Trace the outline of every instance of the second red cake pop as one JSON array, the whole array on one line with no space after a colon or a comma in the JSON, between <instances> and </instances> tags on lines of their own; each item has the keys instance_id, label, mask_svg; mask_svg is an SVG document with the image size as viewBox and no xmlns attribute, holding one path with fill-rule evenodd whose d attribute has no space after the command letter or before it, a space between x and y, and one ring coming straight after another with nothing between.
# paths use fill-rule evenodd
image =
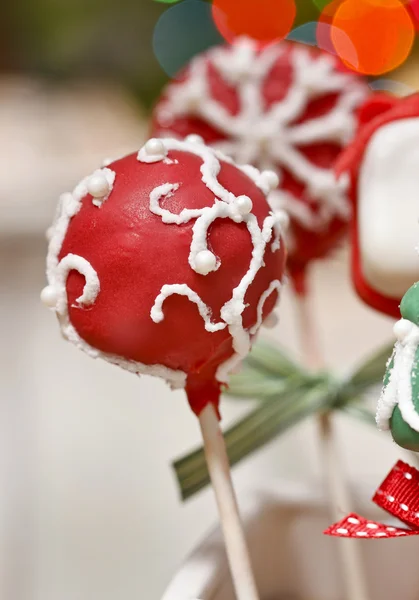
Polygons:
<instances>
[{"instance_id":1,"label":"second red cake pop","mask_svg":"<svg viewBox=\"0 0 419 600\"><path fill-rule=\"evenodd\" d=\"M210 144L232 156L236 161L275 171L279 177L279 187L269 196L273 208L285 208L290 216L290 229L288 234L289 270L297 285L307 265L314 259L326 256L340 241L346 232L351 212L346 195L345 182L337 183L332 172L333 165L343 146L352 139L357 125L356 109L368 92L368 86L357 76L344 71L338 59L325 52L294 43L284 42L260 48L252 39L240 38L230 45L213 48L194 59L179 78L168 85L154 111L153 134L184 136L196 132Z\"/></svg>"},{"instance_id":2,"label":"second red cake pop","mask_svg":"<svg viewBox=\"0 0 419 600\"><path fill-rule=\"evenodd\" d=\"M228 374L249 351L251 340L276 303L285 265L285 249L281 239L280 216L271 213L265 198L275 182L272 174L247 167L239 168L204 145L196 135L183 142L169 139L148 141L139 152L116 161L85 178L71 194L63 194L55 223L52 227L48 258L48 287L42 292L43 300L57 312L64 336L92 356L100 357L136 373L148 373L163 377L175 387L185 387L193 409L198 413L209 401L217 405L222 384L227 382Z\"/></svg>"}]
</instances>

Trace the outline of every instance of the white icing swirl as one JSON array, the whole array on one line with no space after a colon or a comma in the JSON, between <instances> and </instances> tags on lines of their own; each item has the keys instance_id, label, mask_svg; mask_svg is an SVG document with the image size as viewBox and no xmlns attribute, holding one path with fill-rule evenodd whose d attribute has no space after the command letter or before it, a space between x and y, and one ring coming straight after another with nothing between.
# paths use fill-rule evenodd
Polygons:
<instances>
[{"instance_id":1,"label":"white icing swirl","mask_svg":"<svg viewBox=\"0 0 419 600\"><path fill-rule=\"evenodd\" d=\"M162 287L159 295L156 298L150 314L152 320L156 323L163 321L164 317L162 307L165 300L172 295L181 295L186 296L189 300L197 305L200 314L205 324L205 329L210 333L222 330L227 326L225 322L213 323L211 320L211 311L207 305L202 301L198 294L185 284L167 284Z\"/></svg>"},{"instance_id":2,"label":"white icing swirl","mask_svg":"<svg viewBox=\"0 0 419 600\"><path fill-rule=\"evenodd\" d=\"M56 310L58 314L64 314L67 309L67 299L63 302L65 294L64 295L68 274L73 270L77 271L85 277L85 283L82 294L76 301L78 307L83 307L92 305L95 301L100 291L100 284L98 276L91 264L83 257L70 253L61 260L56 270L56 289L59 299L57 303Z\"/></svg>"},{"instance_id":3,"label":"white icing swirl","mask_svg":"<svg viewBox=\"0 0 419 600\"><path fill-rule=\"evenodd\" d=\"M266 301L275 290L279 293L281 289L282 285L279 280L273 280L270 284L267 290L261 295L257 308L257 321L255 325L250 329L250 334L256 334L260 328L262 324L263 316L263 309Z\"/></svg>"}]
</instances>

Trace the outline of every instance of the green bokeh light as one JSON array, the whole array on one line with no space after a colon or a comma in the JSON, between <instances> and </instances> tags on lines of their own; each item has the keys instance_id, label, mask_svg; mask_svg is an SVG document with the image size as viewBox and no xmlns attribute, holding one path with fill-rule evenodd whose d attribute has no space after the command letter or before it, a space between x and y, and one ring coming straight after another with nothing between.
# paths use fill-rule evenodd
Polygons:
<instances>
[{"instance_id":1,"label":"green bokeh light","mask_svg":"<svg viewBox=\"0 0 419 600\"><path fill-rule=\"evenodd\" d=\"M160 65L169 77L174 77L197 54L204 51L213 46L224 42L213 21L211 9L211 4L200 0L184 0L165 10L156 23L153 35L153 47L155 55Z\"/></svg>"}]
</instances>

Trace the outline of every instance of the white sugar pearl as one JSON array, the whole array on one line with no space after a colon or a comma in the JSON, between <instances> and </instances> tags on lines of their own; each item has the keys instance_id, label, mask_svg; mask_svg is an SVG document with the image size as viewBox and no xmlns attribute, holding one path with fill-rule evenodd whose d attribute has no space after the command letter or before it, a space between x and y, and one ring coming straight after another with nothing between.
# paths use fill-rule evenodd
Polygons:
<instances>
[{"instance_id":1,"label":"white sugar pearl","mask_svg":"<svg viewBox=\"0 0 419 600\"><path fill-rule=\"evenodd\" d=\"M208 250L203 250L198 253L195 258L195 271L200 274L206 275L215 269L216 265L216 258L214 254Z\"/></svg>"},{"instance_id":2,"label":"white sugar pearl","mask_svg":"<svg viewBox=\"0 0 419 600\"><path fill-rule=\"evenodd\" d=\"M263 178L270 190L273 190L277 188L279 184L279 177L274 171L268 170L262 173Z\"/></svg>"},{"instance_id":3,"label":"white sugar pearl","mask_svg":"<svg viewBox=\"0 0 419 600\"><path fill-rule=\"evenodd\" d=\"M147 155L152 156L159 156L161 155L166 156L167 152L163 141L155 138L152 138L146 142L144 148Z\"/></svg>"},{"instance_id":4,"label":"white sugar pearl","mask_svg":"<svg viewBox=\"0 0 419 600\"><path fill-rule=\"evenodd\" d=\"M188 136L187 135L186 140L187 142L197 144L204 144L204 139L200 136L196 134L192 134Z\"/></svg>"},{"instance_id":5,"label":"white sugar pearl","mask_svg":"<svg viewBox=\"0 0 419 600\"><path fill-rule=\"evenodd\" d=\"M263 321L263 325L267 328L271 329L275 327L279 322L279 319L277 315L278 314L272 313Z\"/></svg>"},{"instance_id":6,"label":"white sugar pearl","mask_svg":"<svg viewBox=\"0 0 419 600\"><path fill-rule=\"evenodd\" d=\"M411 322L405 319L402 319L395 323L393 330L394 334L399 341L403 341L409 334L412 330L414 326Z\"/></svg>"},{"instance_id":7,"label":"white sugar pearl","mask_svg":"<svg viewBox=\"0 0 419 600\"><path fill-rule=\"evenodd\" d=\"M237 198L236 203L237 208L240 214L245 215L250 213L253 207L253 204L251 200L248 196L242 195Z\"/></svg>"},{"instance_id":8,"label":"white sugar pearl","mask_svg":"<svg viewBox=\"0 0 419 600\"><path fill-rule=\"evenodd\" d=\"M110 186L104 173L99 172L93 175L88 179L87 184L87 190L89 194L96 198L103 198L108 194L110 190Z\"/></svg>"},{"instance_id":9,"label":"white sugar pearl","mask_svg":"<svg viewBox=\"0 0 419 600\"><path fill-rule=\"evenodd\" d=\"M42 291L40 297L43 304L50 308L54 308L56 306L57 302L57 295L55 289L51 286L46 286Z\"/></svg>"}]
</instances>

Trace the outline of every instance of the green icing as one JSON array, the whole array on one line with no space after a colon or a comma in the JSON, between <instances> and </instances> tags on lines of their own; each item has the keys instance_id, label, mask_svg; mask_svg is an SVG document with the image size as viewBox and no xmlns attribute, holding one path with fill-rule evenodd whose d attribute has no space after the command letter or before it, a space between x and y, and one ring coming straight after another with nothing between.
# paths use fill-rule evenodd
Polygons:
<instances>
[{"instance_id":1,"label":"green icing","mask_svg":"<svg viewBox=\"0 0 419 600\"><path fill-rule=\"evenodd\" d=\"M419 432L414 430L404 421L398 406L396 406L391 417L390 422L391 433L395 442L402 447L412 451L419 452ZM419 413L419 346L416 351L414 365L411 373L412 393L412 399L416 412ZM388 381L390 366L385 377L384 386Z\"/></svg>"},{"instance_id":2,"label":"green icing","mask_svg":"<svg viewBox=\"0 0 419 600\"><path fill-rule=\"evenodd\" d=\"M419 282L417 282L408 290L401 301L400 310L402 317L412 322L417 325L419 325Z\"/></svg>"},{"instance_id":3,"label":"green icing","mask_svg":"<svg viewBox=\"0 0 419 600\"><path fill-rule=\"evenodd\" d=\"M419 432L414 430L404 421L398 406L395 407L390 422L391 432L393 439L397 445L404 448L415 452L419 452Z\"/></svg>"}]
</instances>

